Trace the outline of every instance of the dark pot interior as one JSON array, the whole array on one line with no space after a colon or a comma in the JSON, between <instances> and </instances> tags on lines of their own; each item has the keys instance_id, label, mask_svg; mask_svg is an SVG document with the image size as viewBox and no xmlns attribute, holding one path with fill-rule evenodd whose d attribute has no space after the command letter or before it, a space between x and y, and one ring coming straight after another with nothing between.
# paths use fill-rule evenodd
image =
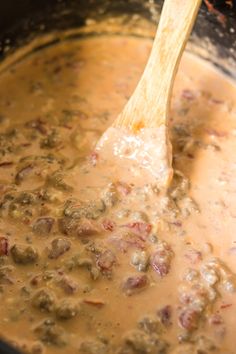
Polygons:
<instances>
[{"instance_id":1,"label":"dark pot interior","mask_svg":"<svg viewBox=\"0 0 236 354\"><path fill-rule=\"evenodd\" d=\"M86 24L86 18L98 20L112 16L128 15L125 19L127 22L133 15L138 15L143 18L156 22L156 13L160 12L162 1L160 0L153 1L133 0L117 0L117 1L105 0L21 0L17 2L10 0L0 4L0 58L2 59L15 48L26 43L39 34L43 34L52 31L80 27ZM206 49L208 53L211 52L211 56L207 56L215 65L219 66L230 75L236 76L236 39L235 35L236 27L236 5L233 0L232 6L227 5L224 0L211 0L215 6L214 12L209 12L206 5L203 2L194 30L192 38L198 46Z\"/></svg>"},{"instance_id":2,"label":"dark pot interior","mask_svg":"<svg viewBox=\"0 0 236 354\"><path fill-rule=\"evenodd\" d=\"M134 23L138 25L139 21L144 18L156 23L158 17L161 9L162 1L145 0L118 0L114 1L110 0L21 0L19 1L9 0L0 2L0 60L4 60L9 55L14 52L17 48L28 43L35 37L52 31L69 29L85 26L87 18L97 20L117 16L126 15L123 20L127 22L131 19L136 19ZM217 11L214 13L209 12L206 5L202 4L199 16L192 35L191 40L194 45L191 49L196 48L205 49L198 52L201 56L206 58L211 61L222 70L232 77L236 77L236 5L233 0L231 7L222 0L213 2ZM12 349L3 343L0 343L0 354L17 354L18 352Z\"/></svg>"}]
</instances>

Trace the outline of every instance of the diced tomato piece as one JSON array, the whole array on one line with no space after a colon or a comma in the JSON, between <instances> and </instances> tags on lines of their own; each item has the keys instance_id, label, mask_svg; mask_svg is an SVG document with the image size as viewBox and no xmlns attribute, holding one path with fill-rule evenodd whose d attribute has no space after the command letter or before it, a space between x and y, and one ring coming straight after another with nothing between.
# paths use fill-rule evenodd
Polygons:
<instances>
[{"instance_id":1,"label":"diced tomato piece","mask_svg":"<svg viewBox=\"0 0 236 354\"><path fill-rule=\"evenodd\" d=\"M114 221L108 219L104 219L102 222L102 228L103 226L104 230L109 231L113 231L116 226L115 222L112 222Z\"/></svg>"},{"instance_id":2,"label":"diced tomato piece","mask_svg":"<svg viewBox=\"0 0 236 354\"><path fill-rule=\"evenodd\" d=\"M144 238L145 239L150 233L152 229L152 225L148 223L142 222L133 222L125 225L124 226L130 229L136 234Z\"/></svg>"},{"instance_id":3,"label":"diced tomato piece","mask_svg":"<svg viewBox=\"0 0 236 354\"><path fill-rule=\"evenodd\" d=\"M199 251L194 249L190 249L185 253L184 257L189 260L191 264L195 264L202 260L202 253Z\"/></svg>"},{"instance_id":4,"label":"diced tomato piece","mask_svg":"<svg viewBox=\"0 0 236 354\"><path fill-rule=\"evenodd\" d=\"M95 299L84 299L83 301L85 304L93 306L98 308L102 308L105 304L103 301Z\"/></svg>"},{"instance_id":5,"label":"diced tomato piece","mask_svg":"<svg viewBox=\"0 0 236 354\"><path fill-rule=\"evenodd\" d=\"M223 304L219 307L222 309L224 309L228 308L232 306L232 303L228 303L230 304Z\"/></svg>"},{"instance_id":6,"label":"diced tomato piece","mask_svg":"<svg viewBox=\"0 0 236 354\"><path fill-rule=\"evenodd\" d=\"M222 325L223 323L223 319L221 315L216 313L214 314L211 316L210 315L209 322L212 325Z\"/></svg>"},{"instance_id":7,"label":"diced tomato piece","mask_svg":"<svg viewBox=\"0 0 236 354\"><path fill-rule=\"evenodd\" d=\"M7 238L5 237L0 237L0 256L5 256L3 255L7 256L9 253L9 243Z\"/></svg>"}]
</instances>

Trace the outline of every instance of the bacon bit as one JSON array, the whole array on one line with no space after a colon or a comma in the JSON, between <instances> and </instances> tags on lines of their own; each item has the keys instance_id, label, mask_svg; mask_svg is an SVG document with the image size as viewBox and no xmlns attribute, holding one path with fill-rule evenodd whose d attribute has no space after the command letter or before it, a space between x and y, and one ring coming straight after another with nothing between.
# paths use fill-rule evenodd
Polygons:
<instances>
[{"instance_id":1,"label":"bacon bit","mask_svg":"<svg viewBox=\"0 0 236 354\"><path fill-rule=\"evenodd\" d=\"M84 303L88 305L89 305L93 306L97 308L101 308L106 304L103 301L94 299L84 299L83 302Z\"/></svg>"},{"instance_id":2,"label":"bacon bit","mask_svg":"<svg viewBox=\"0 0 236 354\"><path fill-rule=\"evenodd\" d=\"M116 226L116 223L108 219L104 219L102 222L102 228L103 226L104 230L109 231L113 231Z\"/></svg>"},{"instance_id":3,"label":"bacon bit","mask_svg":"<svg viewBox=\"0 0 236 354\"><path fill-rule=\"evenodd\" d=\"M152 225L148 223L142 222L133 222L125 225L123 226L132 230L135 234L139 236L144 240L147 238L150 233L152 229Z\"/></svg>"},{"instance_id":4,"label":"bacon bit","mask_svg":"<svg viewBox=\"0 0 236 354\"><path fill-rule=\"evenodd\" d=\"M196 98L195 95L192 90L188 89L184 89L182 92L182 97L190 101L194 100Z\"/></svg>"},{"instance_id":5,"label":"bacon bit","mask_svg":"<svg viewBox=\"0 0 236 354\"><path fill-rule=\"evenodd\" d=\"M95 151L93 151L89 156L89 162L90 162L92 166L96 166L99 156L99 154Z\"/></svg>"},{"instance_id":6,"label":"bacon bit","mask_svg":"<svg viewBox=\"0 0 236 354\"><path fill-rule=\"evenodd\" d=\"M221 316L222 315L217 314L213 314L211 317L210 315L209 322L211 325L219 325L223 324L223 320Z\"/></svg>"},{"instance_id":7,"label":"bacon bit","mask_svg":"<svg viewBox=\"0 0 236 354\"><path fill-rule=\"evenodd\" d=\"M110 271L112 267L115 263L116 262L116 258L113 252L109 250L106 250L98 256L97 262L97 266L103 271Z\"/></svg>"},{"instance_id":8,"label":"bacon bit","mask_svg":"<svg viewBox=\"0 0 236 354\"><path fill-rule=\"evenodd\" d=\"M0 163L0 167L9 167L13 165L13 162L11 161L5 161Z\"/></svg>"},{"instance_id":9,"label":"bacon bit","mask_svg":"<svg viewBox=\"0 0 236 354\"><path fill-rule=\"evenodd\" d=\"M116 182L115 184L119 193L124 196L126 196L130 193L132 188L131 187L130 185L124 182L118 181L120 182Z\"/></svg>"},{"instance_id":10,"label":"bacon bit","mask_svg":"<svg viewBox=\"0 0 236 354\"><path fill-rule=\"evenodd\" d=\"M202 254L201 252L194 249L189 249L185 255L184 253L184 257L188 260L189 260L191 264L195 264L202 260Z\"/></svg>"},{"instance_id":11,"label":"bacon bit","mask_svg":"<svg viewBox=\"0 0 236 354\"><path fill-rule=\"evenodd\" d=\"M190 309L186 308L188 309L183 309L178 318L180 326L185 329L189 331L196 329L198 325L199 318L199 314L196 310Z\"/></svg>"},{"instance_id":12,"label":"bacon bit","mask_svg":"<svg viewBox=\"0 0 236 354\"><path fill-rule=\"evenodd\" d=\"M209 12L216 16L217 20L221 23L223 27L226 27L226 19L225 15L222 14L219 10L215 9L215 8L212 3L208 0L204 0L205 3Z\"/></svg>"},{"instance_id":13,"label":"bacon bit","mask_svg":"<svg viewBox=\"0 0 236 354\"><path fill-rule=\"evenodd\" d=\"M225 309L231 307L232 305L232 303L228 304L223 304L219 307L222 309Z\"/></svg>"},{"instance_id":14,"label":"bacon bit","mask_svg":"<svg viewBox=\"0 0 236 354\"><path fill-rule=\"evenodd\" d=\"M157 313L158 317L159 317L162 324L167 327L171 325L172 325L171 319L172 313L172 309L170 305L167 305L160 309Z\"/></svg>"},{"instance_id":15,"label":"bacon bit","mask_svg":"<svg viewBox=\"0 0 236 354\"><path fill-rule=\"evenodd\" d=\"M0 256L7 256L9 253L9 243L7 238L5 237L0 237Z\"/></svg>"},{"instance_id":16,"label":"bacon bit","mask_svg":"<svg viewBox=\"0 0 236 354\"><path fill-rule=\"evenodd\" d=\"M220 131L213 128L210 128L206 129L206 132L210 135L216 137L227 137L228 133L227 135L227 132L223 131Z\"/></svg>"}]
</instances>

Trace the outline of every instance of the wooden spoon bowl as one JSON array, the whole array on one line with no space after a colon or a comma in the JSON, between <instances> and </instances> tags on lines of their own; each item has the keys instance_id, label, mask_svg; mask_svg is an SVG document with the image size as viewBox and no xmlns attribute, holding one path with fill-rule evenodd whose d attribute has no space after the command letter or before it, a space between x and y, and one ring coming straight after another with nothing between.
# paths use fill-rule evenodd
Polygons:
<instances>
[{"instance_id":1,"label":"wooden spoon bowl","mask_svg":"<svg viewBox=\"0 0 236 354\"><path fill-rule=\"evenodd\" d=\"M157 182L160 187L168 187L172 177L172 151L168 133L168 121L170 102L173 84L181 57L196 18L202 0L165 0L160 20L149 59L142 76L135 90L123 110L110 128L104 134L96 148L103 154L112 149L113 155L109 154L107 156L119 162L121 168L123 159L128 159L136 163L137 168L145 169L150 176L152 182Z\"/></svg>"}]
</instances>

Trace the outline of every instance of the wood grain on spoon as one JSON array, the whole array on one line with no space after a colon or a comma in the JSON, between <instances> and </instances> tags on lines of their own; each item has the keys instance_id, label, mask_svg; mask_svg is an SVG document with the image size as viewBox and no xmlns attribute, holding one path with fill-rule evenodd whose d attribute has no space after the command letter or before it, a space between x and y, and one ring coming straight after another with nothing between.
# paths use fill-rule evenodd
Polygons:
<instances>
[{"instance_id":1,"label":"wood grain on spoon","mask_svg":"<svg viewBox=\"0 0 236 354\"><path fill-rule=\"evenodd\" d=\"M172 150L168 135L168 119L171 94L174 80L182 54L196 18L202 0L165 0L163 7L160 21L158 27L149 59L143 74L133 94L130 98L123 110L114 123L104 134L97 146L97 149L103 152L111 149L115 158L117 158L122 168L122 161L129 160L136 164L141 170L145 169L151 177L152 180L157 182L160 187L167 187L172 177Z\"/></svg>"}]
</instances>

